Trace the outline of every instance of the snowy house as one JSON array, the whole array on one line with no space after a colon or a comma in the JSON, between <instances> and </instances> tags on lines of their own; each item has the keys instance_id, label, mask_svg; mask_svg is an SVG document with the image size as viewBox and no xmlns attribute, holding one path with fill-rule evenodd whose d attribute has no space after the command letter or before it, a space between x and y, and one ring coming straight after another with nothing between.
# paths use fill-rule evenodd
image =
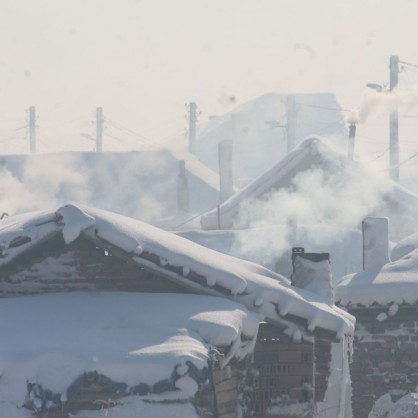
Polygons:
<instances>
[{"instance_id":1,"label":"snowy house","mask_svg":"<svg viewBox=\"0 0 418 418\"><path fill-rule=\"evenodd\" d=\"M202 215L201 220L201 227L207 230L237 228L245 228L254 224L258 226L266 222L265 215L273 211L273 207L266 205L263 211L263 204L270 202L275 203L276 211L280 213L280 207L285 200L291 201L293 205L283 217L290 224L315 222L335 226L351 226L361 222L362 217L370 215L388 217L394 227L392 233L397 235L393 239L400 239L412 233L409 226L418 223L417 214L414 208L418 207L418 196L396 183L384 178L378 173L372 171L360 162L348 160L346 153L320 137L309 137L276 164L216 208ZM349 218L352 223L346 223ZM311 210L306 210L306 206Z\"/></svg>"},{"instance_id":2,"label":"snowy house","mask_svg":"<svg viewBox=\"0 0 418 418\"><path fill-rule=\"evenodd\" d=\"M80 206L67 205L55 210L4 218L0 224L0 330L2 337L0 356L0 407L6 417L66 417L78 411L91 410L76 416L99 417L104 408L108 417L176 417L292 416L295 411L328 411L324 416L344 416L348 380L346 354L354 327L354 318L320 295L292 286L287 279L260 266L207 249L185 239L124 216Z\"/></svg>"},{"instance_id":3,"label":"snowy house","mask_svg":"<svg viewBox=\"0 0 418 418\"><path fill-rule=\"evenodd\" d=\"M352 383L352 401L353 415L358 418L393 416L415 417L417 409L412 408L408 399L416 398L416 389L418 385L418 322L417 318L418 300L418 233L398 242L391 253L392 261L382 265L378 264L361 272L344 277L336 287L335 302L356 317L356 327L353 348L353 357L350 367ZM388 415L388 411L395 408L398 414ZM392 404L403 397L402 401L396 408ZM382 257L376 256L375 260ZM373 407L373 412L369 414Z\"/></svg>"}]
</instances>

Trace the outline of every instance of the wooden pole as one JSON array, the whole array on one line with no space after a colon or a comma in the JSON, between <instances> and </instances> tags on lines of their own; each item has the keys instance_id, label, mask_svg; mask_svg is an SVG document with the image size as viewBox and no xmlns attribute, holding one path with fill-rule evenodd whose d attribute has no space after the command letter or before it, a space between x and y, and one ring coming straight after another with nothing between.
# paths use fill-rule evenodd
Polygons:
<instances>
[{"instance_id":1,"label":"wooden pole","mask_svg":"<svg viewBox=\"0 0 418 418\"><path fill-rule=\"evenodd\" d=\"M35 106L30 106L29 111L29 127L30 147L30 153L36 153L36 110Z\"/></svg>"}]
</instances>

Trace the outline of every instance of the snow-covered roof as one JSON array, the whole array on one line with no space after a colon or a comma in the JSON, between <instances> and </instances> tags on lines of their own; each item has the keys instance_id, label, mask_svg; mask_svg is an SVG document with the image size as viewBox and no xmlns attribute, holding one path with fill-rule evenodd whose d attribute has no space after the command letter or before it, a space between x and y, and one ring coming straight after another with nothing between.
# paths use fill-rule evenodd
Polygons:
<instances>
[{"instance_id":1,"label":"snow-covered roof","mask_svg":"<svg viewBox=\"0 0 418 418\"><path fill-rule=\"evenodd\" d=\"M416 304L418 301L418 233L399 242L392 251L392 262L385 264L382 268L378 268L364 271L344 277L339 283L335 291L335 302L344 306L356 305L369 306L375 303L383 306L393 304Z\"/></svg>"},{"instance_id":2,"label":"snow-covered roof","mask_svg":"<svg viewBox=\"0 0 418 418\"><path fill-rule=\"evenodd\" d=\"M361 213L356 221L360 224L363 217L373 213L377 216L388 216L391 220L391 224L395 225L395 220L400 220L396 224L396 231L399 232L409 224L418 223L418 218L414 209L418 206L418 196L399 185L373 172L361 162L348 160L346 153L321 137L310 137L301 143L280 161L245 187L233 195L219 206L220 223L218 219L218 208L214 208L201 216L201 225L203 229L219 229L219 222L222 229L229 228L237 225L237 219L243 204L251 199L268 199L275 190L289 190L289 194L297 188L294 182L295 178L303 172L320 169L326 178L334 178L335 180L332 184L336 191L344 188L345 184L350 184L353 194L344 198L362 200L361 196L355 190L359 182L366 178L370 179L371 190L375 196L373 201L364 206L365 213ZM338 211L344 211L344 207L340 207ZM348 201L342 202L347 207ZM249 221L245 219L239 226L244 223ZM408 229L407 234L412 233ZM314 186L319 188L320 184ZM323 223L327 223L326 218Z\"/></svg>"},{"instance_id":3,"label":"snow-covered roof","mask_svg":"<svg viewBox=\"0 0 418 418\"><path fill-rule=\"evenodd\" d=\"M409 253L416 249L418 249L418 233L409 236L399 241L393 249L391 253L391 259L392 261L396 261L403 257Z\"/></svg>"},{"instance_id":4,"label":"snow-covered roof","mask_svg":"<svg viewBox=\"0 0 418 418\"><path fill-rule=\"evenodd\" d=\"M221 221L221 227L232 227L234 217L238 214L242 201L251 197L256 199L268 192L279 183L281 187L287 187L291 185L291 180L295 174L295 169L308 169L313 163L312 159L318 155L319 139L314 139L306 140L297 147L276 164L238 192L233 195L220 205ZM201 216L201 224L204 229L214 229L218 228L218 212L216 208Z\"/></svg>"},{"instance_id":5,"label":"snow-covered roof","mask_svg":"<svg viewBox=\"0 0 418 418\"><path fill-rule=\"evenodd\" d=\"M337 333L338 337L352 333L354 328L354 318L339 308L329 305L324 298L302 289L292 287L288 279L259 265L210 250L188 240L139 221L105 211L70 204L60 207L58 210L7 218L0 222L0 267L7 264L16 257L52 236L61 232L65 241L69 244L81 234L99 245L110 244L125 252L133 262L146 269L151 270L199 293L230 298L242 304L252 311L258 313L268 321L292 327L293 322L286 319L288 315L306 321L308 331L312 331L317 327Z\"/></svg>"},{"instance_id":6,"label":"snow-covered roof","mask_svg":"<svg viewBox=\"0 0 418 418\"><path fill-rule=\"evenodd\" d=\"M141 399L150 401L185 400L192 398L200 385L206 382L211 361L218 357L222 366L227 365L231 359L242 359L253 351L258 329L258 318L240 305L224 298L185 294L160 294L116 292L69 292L2 299L0 306L0 334L7 337L2 339L0 357L0 417L3 405L17 408L27 401L28 388L42 387L43 391L32 390L29 395L35 409L42 410L44 400L41 396L49 389L62 403L77 394L77 381L84 373L95 372L118 384L119 395L126 396L135 393L141 395ZM169 410L163 416L172 417Z\"/></svg>"}]
</instances>

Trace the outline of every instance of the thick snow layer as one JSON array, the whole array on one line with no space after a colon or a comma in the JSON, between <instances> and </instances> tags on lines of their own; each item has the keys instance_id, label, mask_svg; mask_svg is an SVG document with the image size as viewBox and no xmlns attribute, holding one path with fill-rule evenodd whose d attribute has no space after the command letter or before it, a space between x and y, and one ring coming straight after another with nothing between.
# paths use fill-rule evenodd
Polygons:
<instances>
[{"instance_id":1,"label":"thick snow layer","mask_svg":"<svg viewBox=\"0 0 418 418\"><path fill-rule=\"evenodd\" d=\"M392 261L396 261L403 257L412 251L416 249L418 249L418 233L416 233L405 238L399 242L398 243L393 249L391 255L391 259Z\"/></svg>"},{"instance_id":2,"label":"thick snow layer","mask_svg":"<svg viewBox=\"0 0 418 418\"><path fill-rule=\"evenodd\" d=\"M6 236L3 235L0 222L0 241L4 247L4 256L0 261L0 265L5 264L31 245L45 238L43 228L46 221L52 231L55 224L55 232L61 232L68 223L73 231L77 219L82 221L85 236L95 240L100 239L110 243L131 255L133 261L140 265L166 275L183 284L203 293L229 297L243 304L249 309L274 322L280 322L288 313L306 320L309 331L319 327L336 332L339 337L353 332L354 318L338 308L329 305L327 300L308 291L292 287L287 279L259 265L232 257L200 246L188 240L141 222L122 216L99 210L71 205L67 205L54 212L40 215L43 221L39 231L36 226L40 223L38 216L21 219L14 225L15 233L11 232L11 218L7 223ZM31 231L31 242L15 247L10 245L17 237L26 236L26 227ZM170 267L182 267L183 274L175 273ZM195 280L193 274L204 278L205 283ZM146 258L147 253L157 256L158 260ZM62 217L63 212L73 216ZM91 216L95 220L93 226L90 221Z\"/></svg>"},{"instance_id":3,"label":"thick snow layer","mask_svg":"<svg viewBox=\"0 0 418 418\"><path fill-rule=\"evenodd\" d=\"M119 401L117 405L110 408L105 408L99 411L82 411L78 413L70 415L70 418L132 418L136 417L157 418L199 418L199 417L194 407L189 403L175 404L171 403L167 404L160 404L145 402L136 396L134 397L126 397Z\"/></svg>"},{"instance_id":4,"label":"thick snow layer","mask_svg":"<svg viewBox=\"0 0 418 418\"><path fill-rule=\"evenodd\" d=\"M335 291L335 302L345 306L362 304L360 305L369 306L376 302L381 305L400 304L404 303L415 304L418 300L418 249L415 249L405 255L405 256L385 265L381 268L360 272L356 274L346 276L343 280L340 281Z\"/></svg>"},{"instance_id":5,"label":"thick snow layer","mask_svg":"<svg viewBox=\"0 0 418 418\"><path fill-rule=\"evenodd\" d=\"M418 393L411 393L406 395L400 399L396 402L393 402L390 395L386 394L380 397L375 403L373 407L368 416L368 418L416 418L418 415Z\"/></svg>"},{"instance_id":6,"label":"thick snow layer","mask_svg":"<svg viewBox=\"0 0 418 418\"><path fill-rule=\"evenodd\" d=\"M352 347L350 346L351 342L346 339L336 343L331 343L330 375L327 384L327 388L323 401L317 403L317 416L320 418L352 418L351 395L352 390L349 363L350 352Z\"/></svg>"},{"instance_id":7,"label":"thick snow layer","mask_svg":"<svg viewBox=\"0 0 418 418\"><path fill-rule=\"evenodd\" d=\"M127 386L126 392L141 383L149 388L144 397L154 401L187 399L193 396L199 386L192 368L201 371L207 369L214 353L223 351L220 361L224 366L232 358L241 359L252 352L258 329L258 319L243 307L229 300L208 296L177 294L149 294L118 292L88 293L75 292L2 299L0 306L0 333L3 337L0 352L0 405L6 403L20 407L27 396L27 383L38 384L60 395L62 401L67 400L69 387L85 372L94 371L107 377L115 382L124 382ZM176 387L175 391L159 393L155 388L163 381L169 381Z\"/></svg>"}]
</instances>

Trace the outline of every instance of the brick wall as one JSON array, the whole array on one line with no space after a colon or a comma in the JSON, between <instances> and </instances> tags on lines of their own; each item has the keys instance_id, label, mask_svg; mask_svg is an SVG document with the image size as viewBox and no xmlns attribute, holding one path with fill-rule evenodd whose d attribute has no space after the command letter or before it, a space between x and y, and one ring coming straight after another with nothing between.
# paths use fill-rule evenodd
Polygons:
<instances>
[{"instance_id":1,"label":"brick wall","mask_svg":"<svg viewBox=\"0 0 418 418\"><path fill-rule=\"evenodd\" d=\"M379 397L387 393L391 394L393 402L409 392L414 392L418 384L418 327L417 306L399 306L396 313L391 316L387 307L358 308L350 310L357 320L354 343L353 359L350 369L353 393L352 398L353 416L357 418L366 418L374 403Z\"/></svg>"},{"instance_id":2,"label":"brick wall","mask_svg":"<svg viewBox=\"0 0 418 418\"><path fill-rule=\"evenodd\" d=\"M295 343L277 327L270 324L262 323L259 329L258 338L254 353L254 374L249 382L252 388L249 408L251 412L248 416L265 417L267 410L278 397L291 402L312 402L312 393L308 388L313 386L313 373L314 345L310 343Z\"/></svg>"}]
</instances>

